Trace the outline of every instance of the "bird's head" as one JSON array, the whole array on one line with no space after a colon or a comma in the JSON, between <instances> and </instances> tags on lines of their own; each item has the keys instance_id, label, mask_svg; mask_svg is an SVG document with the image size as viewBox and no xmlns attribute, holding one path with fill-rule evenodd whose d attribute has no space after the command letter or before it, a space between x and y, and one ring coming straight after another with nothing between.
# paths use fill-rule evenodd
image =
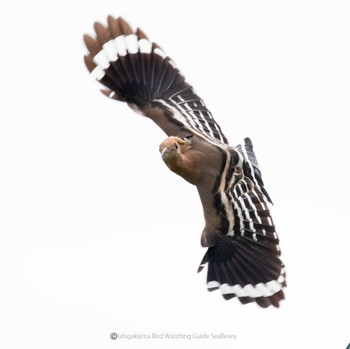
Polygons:
<instances>
[{"instance_id":1,"label":"bird's head","mask_svg":"<svg viewBox=\"0 0 350 349\"><path fill-rule=\"evenodd\" d=\"M161 143L159 149L163 160L170 168L174 168L180 162L182 158L185 154L191 147L192 141L191 137L183 137L183 138L171 136Z\"/></svg>"},{"instance_id":2,"label":"bird's head","mask_svg":"<svg viewBox=\"0 0 350 349\"><path fill-rule=\"evenodd\" d=\"M171 136L161 143L159 149L163 160L169 169L183 178L190 183L196 186L208 177L207 162L217 161L216 147L212 147L211 152L208 152L208 143L192 135L191 135L186 137L177 137ZM208 158L208 153L213 154ZM216 174L215 179L216 181Z\"/></svg>"},{"instance_id":3,"label":"bird's head","mask_svg":"<svg viewBox=\"0 0 350 349\"><path fill-rule=\"evenodd\" d=\"M200 169L198 165L198 151L195 151L192 147L193 135L186 137L175 137L173 136L168 138L163 142L161 144L159 149L163 160L170 170L174 172L182 177L187 181L192 184L197 185L200 179L201 173Z\"/></svg>"}]
</instances>

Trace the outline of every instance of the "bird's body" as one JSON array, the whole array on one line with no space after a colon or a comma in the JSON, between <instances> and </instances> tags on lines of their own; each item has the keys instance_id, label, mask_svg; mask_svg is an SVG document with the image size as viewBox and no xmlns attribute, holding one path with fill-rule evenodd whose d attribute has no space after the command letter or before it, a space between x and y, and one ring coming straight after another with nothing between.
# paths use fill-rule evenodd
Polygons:
<instances>
[{"instance_id":1,"label":"bird's body","mask_svg":"<svg viewBox=\"0 0 350 349\"><path fill-rule=\"evenodd\" d=\"M94 77L109 89L101 91L108 97L125 102L135 111L153 120L168 136L159 149L163 160L169 169L196 186L203 206L205 225L201 238L202 247L209 247L198 271L208 264L207 286L209 290L220 289L225 299L238 297L242 303L256 301L262 308L270 305L279 306L279 301L284 298L283 289L286 285L284 266L280 259L279 242L267 203L272 201L264 188L262 178L250 139L246 137L244 145L234 147L230 146L222 131L203 102L176 67L174 62L154 43L150 41L139 28L135 33L122 18L115 19L109 15L107 28L99 23L95 23L96 40L85 34L84 39L89 52L85 59L86 66Z\"/></svg>"}]
</instances>

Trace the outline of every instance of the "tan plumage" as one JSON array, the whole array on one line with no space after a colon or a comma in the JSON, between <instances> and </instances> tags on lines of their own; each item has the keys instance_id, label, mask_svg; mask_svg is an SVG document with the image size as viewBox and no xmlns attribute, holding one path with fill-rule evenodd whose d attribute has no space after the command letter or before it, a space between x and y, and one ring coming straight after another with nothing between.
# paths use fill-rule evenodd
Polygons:
<instances>
[{"instance_id":1,"label":"tan plumage","mask_svg":"<svg viewBox=\"0 0 350 349\"><path fill-rule=\"evenodd\" d=\"M170 170L181 176L190 183L199 187L209 174L206 173L206 169L204 167L206 154L203 148L198 145L198 140L192 140L193 137L189 138L183 138L171 136L161 143L160 150L163 160Z\"/></svg>"},{"instance_id":2,"label":"tan plumage","mask_svg":"<svg viewBox=\"0 0 350 349\"><path fill-rule=\"evenodd\" d=\"M94 24L96 38L84 34L84 40L89 52L85 59L85 64L93 76L106 87L102 91L104 95L117 100L126 102L134 111L153 120L169 137L160 144L159 150L163 160L169 169L196 186L203 206L205 225L201 238L201 245L208 248L199 270L208 263L208 290L220 289L225 299L236 297L244 304L254 301L263 307L273 305L277 307L284 296L283 289L286 285L284 267L279 257L280 253L277 236L267 203L272 202L264 187L260 172L250 139L245 139L245 144L231 147L220 128L203 102L176 67L173 61L139 29L134 32L128 23L121 18L116 19L109 15L107 27L99 23Z\"/></svg>"},{"instance_id":3,"label":"tan plumage","mask_svg":"<svg viewBox=\"0 0 350 349\"><path fill-rule=\"evenodd\" d=\"M212 204L213 189L217 180L218 175L217 170L221 166L222 158L220 153L217 148L198 138L181 138L171 136L161 143L160 150L163 160L169 169L182 177L191 184L196 185L203 205L206 224L202 234L201 243L203 247L214 246L218 231L216 232L217 227L220 223L220 218L217 211Z\"/></svg>"}]
</instances>

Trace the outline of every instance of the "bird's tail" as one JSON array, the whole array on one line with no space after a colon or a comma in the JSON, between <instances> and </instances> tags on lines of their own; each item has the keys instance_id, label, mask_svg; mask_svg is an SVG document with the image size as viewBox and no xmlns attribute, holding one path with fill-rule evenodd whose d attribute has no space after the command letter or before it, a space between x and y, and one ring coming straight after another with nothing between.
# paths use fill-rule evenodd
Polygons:
<instances>
[{"instance_id":1,"label":"bird's tail","mask_svg":"<svg viewBox=\"0 0 350 349\"><path fill-rule=\"evenodd\" d=\"M150 41L140 28L134 31L127 22L120 17L116 19L108 15L108 25L105 26L97 22L93 25L96 33L96 39L88 35L84 35L84 41L90 53L84 57L85 63L92 76L108 88L101 90L102 93L111 98L129 103L131 107L136 106L141 108L156 99L161 97L164 99L181 90L185 90L191 87L185 80L183 76L175 66L175 63L168 57L164 53L158 45Z\"/></svg>"},{"instance_id":2,"label":"bird's tail","mask_svg":"<svg viewBox=\"0 0 350 349\"><path fill-rule=\"evenodd\" d=\"M204 257L198 270L199 273L208 263L207 282L207 287L210 292L219 289L226 300L236 297L244 304L256 301L258 305L265 308L271 305L279 308L279 303L284 297L283 289L286 285L286 278L284 266L279 257L279 251L275 248L274 244L262 243L257 243L248 237L241 236L233 237L221 236L213 247L208 248L207 252Z\"/></svg>"}]
</instances>

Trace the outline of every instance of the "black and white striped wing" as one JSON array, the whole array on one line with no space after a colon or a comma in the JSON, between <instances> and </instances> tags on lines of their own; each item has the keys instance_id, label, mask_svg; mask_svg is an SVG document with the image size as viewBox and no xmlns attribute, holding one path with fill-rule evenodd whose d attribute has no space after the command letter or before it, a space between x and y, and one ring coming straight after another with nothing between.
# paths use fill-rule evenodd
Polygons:
<instances>
[{"instance_id":1,"label":"black and white striped wing","mask_svg":"<svg viewBox=\"0 0 350 349\"><path fill-rule=\"evenodd\" d=\"M109 15L107 28L99 23L95 23L94 27L96 34L96 39L85 34L84 41L90 53L85 57L86 65L94 78L108 88L103 93L111 98L127 102L130 107L144 115L149 117L161 127L167 135L175 135L196 134L209 140L221 143L228 143L219 126L215 121L202 100L195 92L192 86L187 83L184 77L176 67L174 62L162 51L158 45L150 41L139 28L134 32L130 26L121 18L115 19Z\"/></svg>"},{"instance_id":2,"label":"black and white striped wing","mask_svg":"<svg viewBox=\"0 0 350 349\"><path fill-rule=\"evenodd\" d=\"M218 240L215 246L209 248L200 266L200 271L206 263L208 263L207 286L210 291L219 289L226 300L234 297L238 297L242 303L256 301L261 307L266 307L272 304L278 308L280 300L284 298L283 289L286 285L285 269L280 257L279 241L270 212L269 204L271 200L263 186L261 175L253 150L251 141L247 138L244 145L236 147L243 159L243 174L234 180L230 181L232 185L221 194L222 215L226 221L226 231Z\"/></svg>"}]
</instances>

